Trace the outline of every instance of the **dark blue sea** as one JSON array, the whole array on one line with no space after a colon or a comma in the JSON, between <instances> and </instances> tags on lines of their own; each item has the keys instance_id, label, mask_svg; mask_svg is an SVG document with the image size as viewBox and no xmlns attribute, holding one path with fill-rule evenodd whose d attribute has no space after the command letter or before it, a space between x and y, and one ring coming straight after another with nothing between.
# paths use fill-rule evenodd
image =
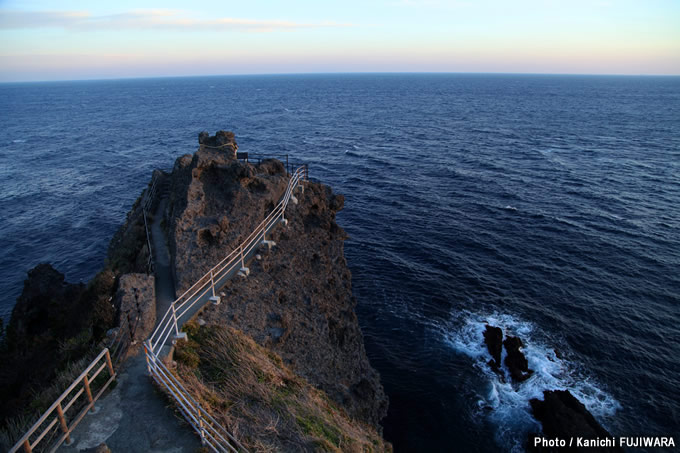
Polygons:
<instances>
[{"instance_id":1,"label":"dark blue sea","mask_svg":"<svg viewBox=\"0 0 680 453\"><path fill-rule=\"evenodd\" d=\"M72 281L87 281L103 264L108 242L156 168L171 169L176 157L196 150L198 131L234 130L242 152L284 155L310 163L310 175L347 197L338 221L351 235L345 245L367 349L391 400L383 431L398 451L520 451L528 432L537 429L527 403L546 389L569 388L614 435L674 435L680 440L680 77L536 76L532 75L376 75L239 76L17 84L0 84L0 316L8 318L28 269L49 260ZM501 382L487 369L481 331L486 320L522 337L534 376L520 388Z\"/></svg>"}]
</instances>

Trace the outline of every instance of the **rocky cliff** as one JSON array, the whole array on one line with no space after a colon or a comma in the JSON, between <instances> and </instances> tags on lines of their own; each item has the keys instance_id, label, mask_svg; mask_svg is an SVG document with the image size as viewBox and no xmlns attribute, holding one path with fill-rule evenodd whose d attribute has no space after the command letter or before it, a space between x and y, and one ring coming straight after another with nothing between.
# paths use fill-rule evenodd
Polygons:
<instances>
[{"instance_id":1,"label":"rocky cliff","mask_svg":"<svg viewBox=\"0 0 680 453\"><path fill-rule=\"evenodd\" d=\"M354 308L356 302L351 293L351 277L343 253L343 241L348 237L335 221L335 215L343 206L344 198L323 184L307 182L303 193L297 193L298 204L291 203L286 214L289 224L276 226L271 237L277 244L271 251L261 251L261 259L250 262L250 277L234 277L223 290L225 294L221 306L207 306L199 316L208 325L238 328L261 345L274 350L294 371L325 392L353 416L375 426L386 415L387 401L377 373L368 362ZM245 239L276 205L286 189L288 178L282 162L269 159L257 165L236 161L233 152L201 147L194 155L181 156L176 162L171 177L171 192L166 221L178 295L185 290Z\"/></svg>"},{"instance_id":2,"label":"rocky cliff","mask_svg":"<svg viewBox=\"0 0 680 453\"><path fill-rule=\"evenodd\" d=\"M145 274L149 253L146 243L140 196L128 214L125 221L111 240L106 263L101 271L86 284L66 282L64 275L47 263L43 263L30 270L21 295L18 299L7 327L7 334L0 344L0 413L0 431L12 426L14 431L7 436L0 436L0 451L4 448L3 443L28 427L81 372L94 355L110 344L108 340L120 330L116 326L127 328L128 319L141 320L121 333L121 345L146 337L144 330L152 328L155 317L154 278Z\"/></svg>"},{"instance_id":3,"label":"rocky cliff","mask_svg":"<svg viewBox=\"0 0 680 453\"><path fill-rule=\"evenodd\" d=\"M322 184L309 182L285 214L290 223L276 226L271 237L278 245L249 264L252 273L246 278L234 277L224 289L225 296L220 306L208 306L199 316L209 329L245 334L281 360L281 366L327 394L339 408L357 420L380 430L378 422L386 415L387 400L378 375L368 361L354 309L356 302L351 293L351 277L343 253L343 241L348 237L335 221L335 215L343 206L344 199ZM91 353L99 351L118 331L129 342L145 339L155 324L154 276L146 274L149 257L140 197L111 241L106 266L89 284L68 284L62 275L46 263L31 271L9 325L6 339L0 346L0 387L3 404L0 413L0 429L13 417L21 415L27 423L50 405L87 363ZM150 203L161 211L165 205L161 226L167 234L172 270L178 295L241 243L280 201L290 178L281 162L267 159L256 165L236 161L233 134L224 133L215 137L201 135L201 147L195 154L179 157L171 174L157 174L164 184L169 180L169 200ZM295 425L306 435L320 440L312 419L298 413ZM347 431L338 437L361 445L374 437ZM339 426L355 426L338 414L332 416ZM35 391L54 383L52 391L37 397ZM64 367L72 361L75 365L67 374ZM21 434L27 426L18 425L15 434ZM317 403L326 396L316 396Z\"/></svg>"}]
</instances>

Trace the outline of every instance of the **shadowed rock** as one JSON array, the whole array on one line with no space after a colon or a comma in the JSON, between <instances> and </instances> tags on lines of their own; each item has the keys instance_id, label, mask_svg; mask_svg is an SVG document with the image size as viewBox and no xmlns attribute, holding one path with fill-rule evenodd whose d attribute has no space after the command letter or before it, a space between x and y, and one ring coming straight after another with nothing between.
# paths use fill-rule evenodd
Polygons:
<instances>
[{"instance_id":1,"label":"shadowed rock","mask_svg":"<svg viewBox=\"0 0 680 453\"><path fill-rule=\"evenodd\" d=\"M568 390L556 390L552 391L544 391L544 400L533 399L529 402L534 416L542 425L544 438L575 439L579 437L584 439L611 438L612 436L607 430L603 428L581 402L576 399ZM537 448L533 446L533 435L529 437L528 450L535 452L569 451L584 452L622 452L623 449L616 447L586 448L573 446L569 448L554 449L546 448Z\"/></svg>"},{"instance_id":2,"label":"shadowed rock","mask_svg":"<svg viewBox=\"0 0 680 453\"><path fill-rule=\"evenodd\" d=\"M528 368L528 361L525 356L520 350L523 345L521 339L517 337L509 336L504 340L503 344L506 350L507 354L504 362L512 378L516 382L522 382L529 378L534 371Z\"/></svg>"},{"instance_id":3,"label":"shadowed rock","mask_svg":"<svg viewBox=\"0 0 680 453\"><path fill-rule=\"evenodd\" d=\"M484 333L484 340L488 350L492 358L488 363L494 371L498 371L501 365L502 343L503 334L501 328L493 326L487 324Z\"/></svg>"}]
</instances>

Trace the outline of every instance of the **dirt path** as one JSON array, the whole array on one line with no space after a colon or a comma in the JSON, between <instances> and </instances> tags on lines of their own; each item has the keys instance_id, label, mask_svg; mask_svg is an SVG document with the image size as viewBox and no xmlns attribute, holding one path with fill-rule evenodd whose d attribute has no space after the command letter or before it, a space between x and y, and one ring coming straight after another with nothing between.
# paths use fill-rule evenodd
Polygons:
<instances>
[{"instance_id":1,"label":"dirt path","mask_svg":"<svg viewBox=\"0 0 680 453\"><path fill-rule=\"evenodd\" d=\"M97 403L97 412L86 416L72 433L73 443L68 446L62 445L59 450L65 452L80 452L92 449L104 442L114 452L150 452L195 453L201 446L200 440L193 430L174 409L174 405L152 384L152 379L147 373L145 357L141 345L137 345L136 355L128 359L118 371L119 375L114 389ZM163 197L155 213L151 230L155 263L157 319L160 319L175 298L175 293L165 235L161 227L161 222L168 199Z\"/></svg>"}]
</instances>

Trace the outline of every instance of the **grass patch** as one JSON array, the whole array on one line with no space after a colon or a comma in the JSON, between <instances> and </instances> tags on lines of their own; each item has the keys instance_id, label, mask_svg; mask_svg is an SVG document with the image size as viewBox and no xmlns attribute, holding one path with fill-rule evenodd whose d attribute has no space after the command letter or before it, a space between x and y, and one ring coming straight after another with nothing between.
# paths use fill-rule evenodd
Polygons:
<instances>
[{"instance_id":1,"label":"grass patch","mask_svg":"<svg viewBox=\"0 0 680 453\"><path fill-rule=\"evenodd\" d=\"M385 442L373 427L352 419L323 393L286 367L278 355L260 346L241 332L232 328L200 327L195 323L187 323L183 329L188 335L188 341L179 343L174 353L178 365L176 372L190 392L217 420L231 432L251 451L289 451L376 452L392 451L391 445Z\"/></svg>"}]
</instances>

